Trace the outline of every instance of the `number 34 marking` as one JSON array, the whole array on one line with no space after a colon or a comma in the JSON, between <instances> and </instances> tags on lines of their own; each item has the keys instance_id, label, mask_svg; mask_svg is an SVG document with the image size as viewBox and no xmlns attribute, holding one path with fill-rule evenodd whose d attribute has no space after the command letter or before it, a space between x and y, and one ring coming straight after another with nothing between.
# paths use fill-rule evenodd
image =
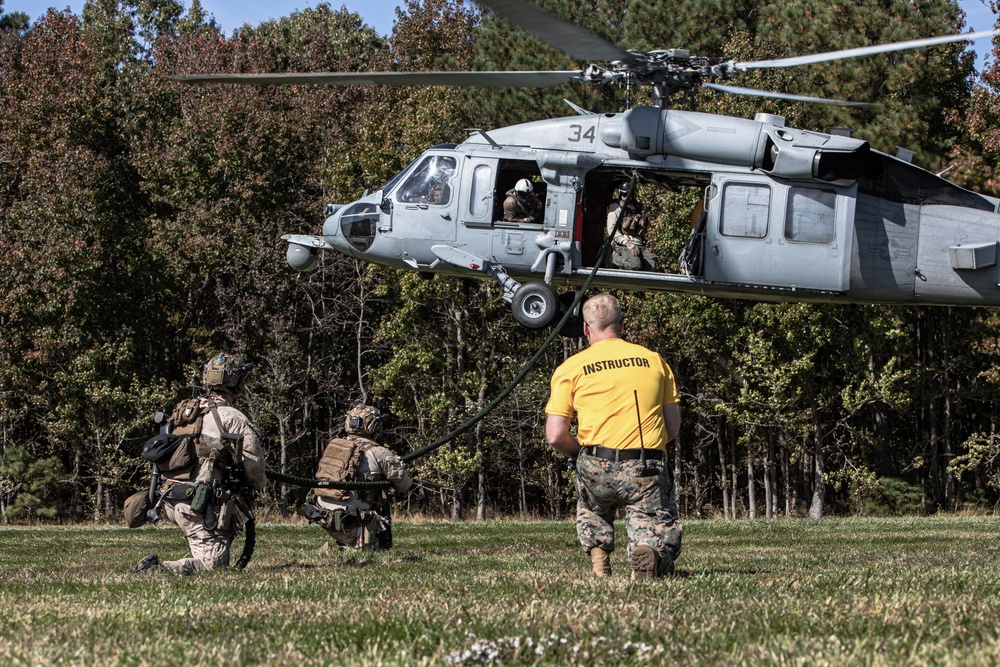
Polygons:
<instances>
[{"instance_id":1,"label":"number 34 marking","mask_svg":"<svg viewBox=\"0 0 1000 667\"><path fill-rule=\"evenodd\" d=\"M591 126L585 132L582 125L575 124L570 126L571 133L568 139L569 142L577 142L586 141L590 143L594 142L595 138L596 126Z\"/></svg>"}]
</instances>

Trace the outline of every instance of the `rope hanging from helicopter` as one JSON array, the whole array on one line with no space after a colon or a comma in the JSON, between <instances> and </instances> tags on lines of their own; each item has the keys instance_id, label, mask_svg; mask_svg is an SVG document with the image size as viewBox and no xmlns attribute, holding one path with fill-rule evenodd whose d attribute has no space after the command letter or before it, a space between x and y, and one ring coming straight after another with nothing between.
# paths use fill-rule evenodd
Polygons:
<instances>
[{"instance_id":1,"label":"rope hanging from helicopter","mask_svg":"<svg viewBox=\"0 0 1000 667\"><path fill-rule=\"evenodd\" d=\"M515 390L541 358L544 353L568 322L582 302L597 272L604 264L614 238L619 230L623 216L619 216L615 227L602 244L593 268L571 304L537 351L522 368L518 374L492 401L482 408L477 414L449 433L423 447L401 457L403 462L407 463L430 453L465 433L488 415ZM269 480L306 488L330 488L348 490L388 489L392 485L387 481L340 482L295 476L268 469L267 473ZM626 196L626 205L633 201L638 177L637 172L633 170Z\"/></svg>"}]
</instances>

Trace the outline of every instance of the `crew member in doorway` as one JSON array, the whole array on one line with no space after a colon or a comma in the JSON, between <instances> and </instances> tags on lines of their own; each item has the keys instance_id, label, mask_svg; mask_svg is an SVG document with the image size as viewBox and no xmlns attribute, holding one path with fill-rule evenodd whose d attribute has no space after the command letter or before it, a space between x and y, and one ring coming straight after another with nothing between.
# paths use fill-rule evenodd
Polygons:
<instances>
[{"instance_id":1,"label":"crew member in doorway","mask_svg":"<svg viewBox=\"0 0 1000 667\"><path fill-rule=\"evenodd\" d=\"M626 202L629 186L626 181L618 187L619 199L609 207L607 217L607 234L614 234L611 256L609 262L612 267L629 270L644 271L656 271L656 259L647 244L647 236L649 228L649 221L643 214L641 205L637 201ZM622 221L616 234L615 231L620 217Z\"/></svg>"},{"instance_id":2,"label":"crew member in doorway","mask_svg":"<svg viewBox=\"0 0 1000 667\"><path fill-rule=\"evenodd\" d=\"M506 192L506 198L503 205L504 213L504 220L509 222L538 223L543 222L543 206L534 191L532 183L529 179L521 179L516 183L514 188Z\"/></svg>"}]
</instances>

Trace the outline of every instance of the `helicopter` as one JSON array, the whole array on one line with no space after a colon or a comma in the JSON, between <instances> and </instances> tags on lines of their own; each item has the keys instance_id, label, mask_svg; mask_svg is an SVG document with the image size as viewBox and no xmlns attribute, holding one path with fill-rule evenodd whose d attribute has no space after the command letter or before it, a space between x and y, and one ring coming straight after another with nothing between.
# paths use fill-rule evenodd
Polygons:
<instances>
[{"instance_id":1,"label":"helicopter","mask_svg":"<svg viewBox=\"0 0 1000 667\"><path fill-rule=\"evenodd\" d=\"M517 322L531 330L549 326L562 315L574 292L557 293L557 287L578 288L592 273L597 288L645 290L769 301L1000 306L1000 200L964 189L914 164L908 150L889 156L845 132L825 133L788 128L782 116L760 113L748 119L669 108L672 94L704 87L727 93L850 106L869 104L744 88L721 83L750 70L796 66L988 37L1000 30L937 37L773 60L744 62L694 56L686 50L629 51L522 0L478 0L497 14L579 61L601 61L578 70L529 72L388 72L182 75L173 78L186 83L515 86L542 87L573 81L601 84L622 81L652 86L652 106L634 106L623 113L595 114L571 104L577 115L471 132L464 142L431 147L379 189L349 204L327 205L321 235L286 234L287 263L299 272L316 267L319 251L332 250L365 261L419 272L497 280ZM701 202L677 273L596 266L605 235L608 205L625 180L697 189ZM537 219L509 220L503 209L504 196L523 180L531 182L543 207Z\"/></svg>"}]
</instances>

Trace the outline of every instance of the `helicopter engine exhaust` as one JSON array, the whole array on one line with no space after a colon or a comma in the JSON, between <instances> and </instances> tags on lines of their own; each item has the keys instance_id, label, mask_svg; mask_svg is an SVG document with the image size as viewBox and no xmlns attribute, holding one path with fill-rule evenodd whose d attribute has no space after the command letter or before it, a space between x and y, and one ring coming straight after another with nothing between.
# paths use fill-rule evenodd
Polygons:
<instances>
[{"instance_id":1,"label":"helicopter engine exhaust","mask_svg":"<svg viewBox=\"0 0 1000 667\"><path fill-rule=\"evenodd\" d=\"M855 180L862 174L870 149L868 142L854 138L786 128L782 117L761 113L753 120L693 112L669 110L655 107L636 107L624 113L619 123L609 123L602 129L601 138L606 145L625 150L632 159L643 160L656 155L668 155L705 162L743 166L761 170L775 176L801 180L814 180L831 183L843 183Z\"/></svg>"}]
</instances>

